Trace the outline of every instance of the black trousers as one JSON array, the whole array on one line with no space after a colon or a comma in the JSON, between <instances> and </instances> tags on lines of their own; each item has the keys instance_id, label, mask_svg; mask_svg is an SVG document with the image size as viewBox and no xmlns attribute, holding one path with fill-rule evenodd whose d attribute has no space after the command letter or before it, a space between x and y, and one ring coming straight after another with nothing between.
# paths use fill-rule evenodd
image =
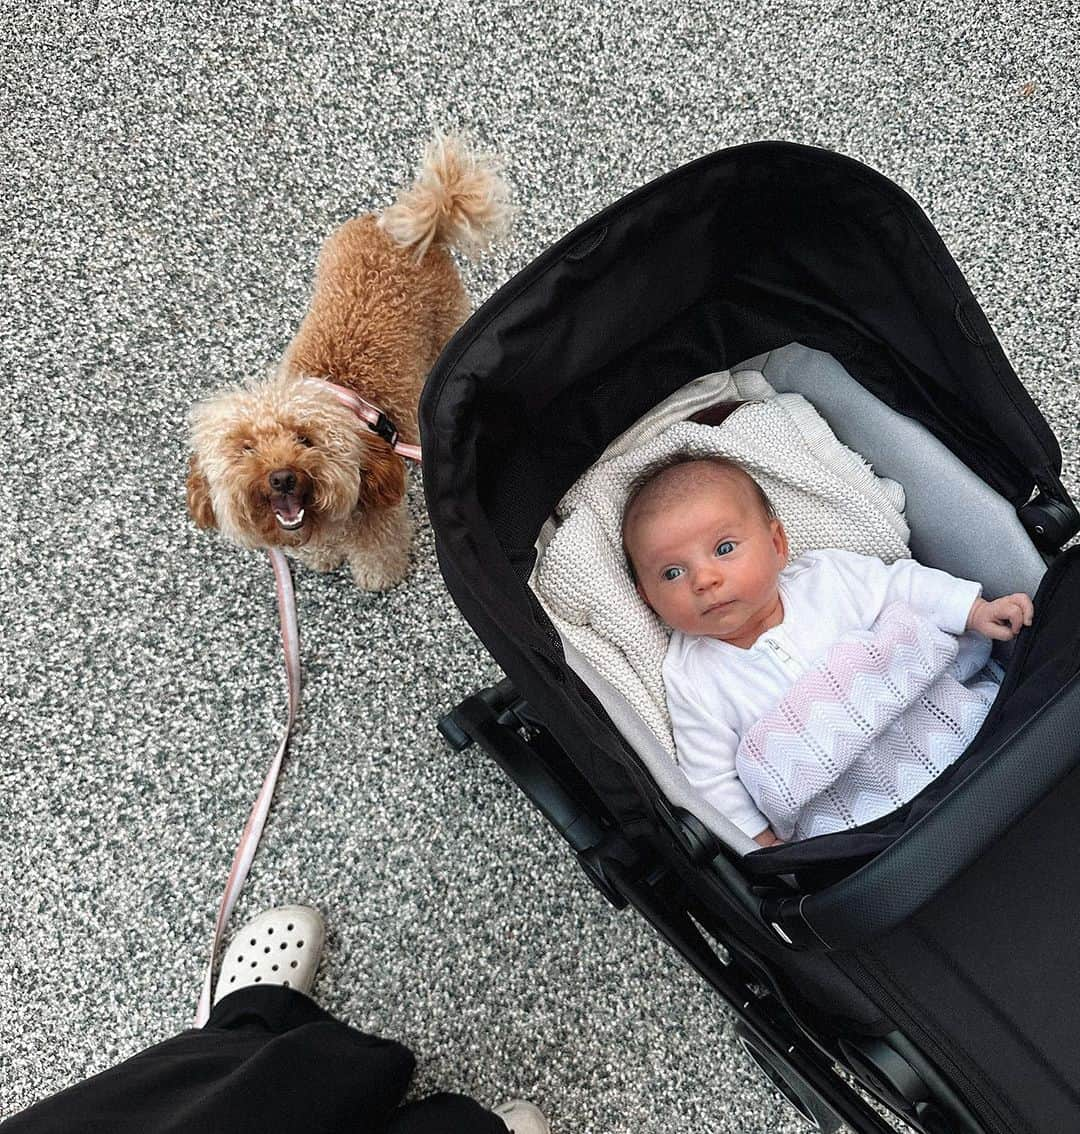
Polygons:
<instances>
[{"instance_id":1,"label":"black trousers","mask_svg":"<svg viewBox=\"0 0 1080 1134\"><path fill-rule=\"evenodd\" d=\"M228 995L214 1008L205 1028L185 1031L88 1080L71 1087L0 1124L5 1134L298 1134L508 1134L502 1120L467 1097L441 1093L399 1108L416 1063L411 1052L401 1044L362 1033L334 1019L306 996L281 986L250 986Z\"/></svg>"}]
</instances>

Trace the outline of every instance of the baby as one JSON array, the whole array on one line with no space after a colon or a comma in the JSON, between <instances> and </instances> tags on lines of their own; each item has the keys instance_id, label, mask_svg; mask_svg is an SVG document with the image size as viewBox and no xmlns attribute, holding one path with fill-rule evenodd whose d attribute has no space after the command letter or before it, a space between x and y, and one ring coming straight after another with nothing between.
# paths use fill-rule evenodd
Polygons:
<instances>
[{"instance_id":1,"label":"baby","mask_svg":"<svg viewBox=\"0 0 1080 1134\"><path fill-rule=\"evenodd\" d=\"M623 546L640 596L672 630L663 673L679 761L692 785L759 845L852 827L901 806L943 769L917 735L942 725L954 747L945 765L957 757L980 726L998 687L992 682L973 680L989 658L989 639L1008 641L1033 620L1033 603L1025 593L985 601L979 585L905 559L888 566L879 559L839 550L811 551L789 565L786 533L763 489L735 462L721 458L679 458L645 474L631 492L623 517ZM868 735L857 768L843 743L806 739L805 720L783 703L798 681L803 701L830 700L843 683L834 677L846 663L834 653L839 642L853 643L877 678L884 674L902 715L915 700L924 714L915 724L901 716L889 726L869 726L847 698L851 719ZM802 729L801 743L811 743L811 788L802 795L766 768L763 790L750 794L736 767L757 769L769 737L758 734L780 705L782 718L772 727ZM811 818L826 797L828 816L817 825L797 820L802 808ZM890 747L907 761L890 782ZM758 801L780 801L775 822ZM866 798L880 797L876 814L867 814ZM914 783L909 771L913 763L923 775Z\"/></svg>"}]
</instances>

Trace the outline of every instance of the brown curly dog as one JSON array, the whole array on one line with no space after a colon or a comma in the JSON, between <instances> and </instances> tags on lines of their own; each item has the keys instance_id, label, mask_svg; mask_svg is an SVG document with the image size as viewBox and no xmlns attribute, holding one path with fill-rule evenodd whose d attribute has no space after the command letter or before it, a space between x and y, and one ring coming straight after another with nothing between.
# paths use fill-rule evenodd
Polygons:
<instances>
[{"instance_id":1,"label":"brown curly dog","mask_svg":"<svg viewBox=\"0 0 1080 1134\"><path fill-rule=\"evenodd\" d=\"M215 528L243 547L279 547L319 571L334 570L347 559L357 586L380 591L400 581L408 570L411 525L405 504L406 472L402 459L338 400L324 379L352 390L385 412L406 442L418 442L417 405L422 385L439 352L468 314L469 300L448 249L476 252L504 228L509 214L505 187L490 159L479 156L460 139L438 136L429 146L418 178L382 215L370 214L348 221L327 240L321 252L311 305L274 378L220 393L196 405L190 414L192 447L187 484L188 509L199 528Z\"/></svg>"}]
</instances>

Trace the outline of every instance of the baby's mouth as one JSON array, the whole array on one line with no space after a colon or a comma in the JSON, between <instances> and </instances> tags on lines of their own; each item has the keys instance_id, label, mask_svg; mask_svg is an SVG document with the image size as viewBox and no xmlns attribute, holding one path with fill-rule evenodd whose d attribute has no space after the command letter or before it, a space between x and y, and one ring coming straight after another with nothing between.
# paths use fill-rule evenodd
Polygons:
<instances>
[{"instance_id":1,"label":"baby's mouth","mask_svg":"<svg viewBox=\"0 0 1080 1134\"><path fill-rule=\"evenodd\" d=\"M271 497L270 503L279 526L286 531L297 531L303 526L305 517L305 509L299 494L292 493L290 494L278 494Z\"/></svg>"},{"instance_id":2,"label":"baby's mouth","mask_svg":"<svg viewBox=\"0 0 1080 1134\"><path fill-rule=\"evenodd\" d=\"M717 612L732 605L735 600L726 600L712 604L703 611L703 615L706 615Z\"/></svg>"}]
</instances>

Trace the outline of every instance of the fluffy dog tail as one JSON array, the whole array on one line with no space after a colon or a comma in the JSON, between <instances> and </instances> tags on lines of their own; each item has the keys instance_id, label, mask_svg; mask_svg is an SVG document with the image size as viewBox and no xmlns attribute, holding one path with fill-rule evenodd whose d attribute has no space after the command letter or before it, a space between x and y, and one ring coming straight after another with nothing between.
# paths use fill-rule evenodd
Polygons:
<instances>
[{"instance_id":1,"label":"fluffy dog tail","mask_svg":"<svg viewBox=\"0 0 1080 1134\"><path fill-rule=\"evenodd\" d=\"M393 205L383 211L379 223L392 238L403 246L416 248L416 260L420 260L432 244L444 244L458 249L469 256L477 255L507 229L511 213L508 188L500 175L497 160L490 155L480 153L465 138L438 133L428 146L416 179L411 187L402 191Z\"/></svg>"}]
</instances>

